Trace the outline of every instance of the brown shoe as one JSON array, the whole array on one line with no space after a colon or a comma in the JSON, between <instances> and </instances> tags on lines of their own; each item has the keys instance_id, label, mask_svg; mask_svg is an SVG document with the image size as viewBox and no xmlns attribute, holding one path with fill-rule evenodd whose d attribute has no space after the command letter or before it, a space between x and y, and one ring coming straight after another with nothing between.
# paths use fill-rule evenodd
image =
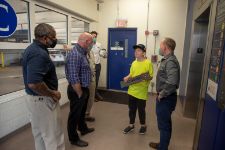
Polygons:
<instances>
[{"instance_id":1,"label":"brown shoe","mask_svg":"<svg viewBox=\"0 0 225 150\"><path fill-rule=\"evenodd\" d=\"M96 99L99 101L102 101L103 99L103 97L97 92L96 91L95 98Z\"/></svg>"},{"instance_id":2,"label":"brown shoe","mask_svg":"<svg viewBox=\"0 0 225 150\"><path fill-rule=\"evenodd\" d=\"M89 116L84 119L89 122L94 122L95 120L95 118L90 116Z\"/></svg>"},{"instance_id":3,"label":"brown shoe","mask_svg":"<svg viewBox=\"0 0 225 150\"><path fill-rule=\"evenodd\" d=\"M150 147L154 149L158 149L159 147L159 143L150 142L149 145Z\"/></svg>"}]
</instances>

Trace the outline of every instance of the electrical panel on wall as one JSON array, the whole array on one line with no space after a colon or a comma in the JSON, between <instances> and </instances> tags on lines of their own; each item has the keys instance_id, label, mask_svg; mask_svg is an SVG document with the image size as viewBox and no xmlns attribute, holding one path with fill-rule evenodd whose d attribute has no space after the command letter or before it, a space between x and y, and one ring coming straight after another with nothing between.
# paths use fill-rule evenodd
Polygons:
<instances>
[{"instance_id":1,"label":"electrical panel on wall","mask_svg":"<svg viewBox=\"0 0 225 150\"><path fill-rule=\"evenodd\" d=\"M154 53L151 57L151 62L155 64L159 63L158 62L158 55L156 53L156 41L157 37L159 34L159 30L153 30L152 35L153 33L154 39Z\"/></svg>"}]
</instances>

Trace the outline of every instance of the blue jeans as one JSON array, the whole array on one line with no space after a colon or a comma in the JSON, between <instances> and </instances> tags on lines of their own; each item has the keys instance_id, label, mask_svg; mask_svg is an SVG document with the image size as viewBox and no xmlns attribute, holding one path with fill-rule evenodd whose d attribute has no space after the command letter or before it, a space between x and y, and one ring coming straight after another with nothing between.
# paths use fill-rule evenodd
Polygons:
<instances>
[{"instance_id":1,"label":"blue jeans","mask_svg":"<svg viewBox=\"0 0 225 150\"><path fill-rule=\"evenodd\" d=\"M158 126L160 133L160 140L159 149L157 150L168 150L168 147L170 142L172 130L172 126L171 115L174 110L175 110L177 99L177 95L175 94L173 94L169 96L161 99L160 101L156 100L156 110Z\"/></svg>"}]
</instances>

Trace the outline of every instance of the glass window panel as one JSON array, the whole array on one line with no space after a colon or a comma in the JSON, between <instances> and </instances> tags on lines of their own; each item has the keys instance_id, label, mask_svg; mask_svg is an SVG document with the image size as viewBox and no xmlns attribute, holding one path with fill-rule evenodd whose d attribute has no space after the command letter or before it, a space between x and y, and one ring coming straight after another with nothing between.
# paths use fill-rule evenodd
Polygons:
<instances>
[{"instance_id":1,"label":"glass window panel","mask_svg":"<svg viewBox=\"0 0 225 150\"><path fill-rule=\"evenodd\" d=\"M84 32L89 32L89 24L83 21L73 18L72 17L71 28L72 26L71 31L71 44L72 44L76 43L80 34Z\"/></svg>"},{"instance_id":2,"label":"glass window panel","mask_svg":"<svg viewBox=\"0 0 225 150\"><path fill-rule=\"evenodd\" d=\"M63 14L59 13L49 9L42 7L36 5L35 8L35 20L36 24L45 23L52 25L55 29L56 31L56 35L58 40L58 44L67 44L67 16Z\"/></svg>"},{"instance_id":3,"label":"glass window panel","mask_svg":"<svg viewBox=\"0 0 225 150\"><path fill-rule=\"evenodd\" d=\"M65 64L66 56L67 54L65 50L61 49L50 49L49 52L50 57L56 67L56 71L58 79L65 78Z\"/></svg>"},{"instance_id":4,"label":"glass window panel","mask_svg":"<svg viewBox=\"0 0 225 150\"><path fill-rule=\"evenodd\" d=\"M22 58L24 50L22 49L0 49L0 89L0 95L8 94L9 93L24 89L24 88L21 63L22 63ZM4 68L3 66L4 64Z\"/></svg>"}]
</instances>

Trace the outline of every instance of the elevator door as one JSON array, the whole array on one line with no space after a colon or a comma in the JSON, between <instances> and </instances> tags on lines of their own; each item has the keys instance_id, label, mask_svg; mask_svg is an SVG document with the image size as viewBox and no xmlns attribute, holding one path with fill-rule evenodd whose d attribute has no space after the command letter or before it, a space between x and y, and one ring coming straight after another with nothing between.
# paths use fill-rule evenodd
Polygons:
<instances>
[{"instance_id":1,"label":"elevator door","mask_svg":"<svg viewBox=\"0 0 225 150\"><path fill-rule=\"evenodd\" d=\"M189 73L187 86L187 90L186 97L184 103L184 116L192 118L196 118L198 109L198 106L200 98L200 92L202 80L203 71L204 65L204 61L206 48L208 29L209 21L210 9L207 9L200 17L195 20L194 25L194 32L192 36L192 42L191 49L190 62Z\"/></svg>"}]
</instances>

